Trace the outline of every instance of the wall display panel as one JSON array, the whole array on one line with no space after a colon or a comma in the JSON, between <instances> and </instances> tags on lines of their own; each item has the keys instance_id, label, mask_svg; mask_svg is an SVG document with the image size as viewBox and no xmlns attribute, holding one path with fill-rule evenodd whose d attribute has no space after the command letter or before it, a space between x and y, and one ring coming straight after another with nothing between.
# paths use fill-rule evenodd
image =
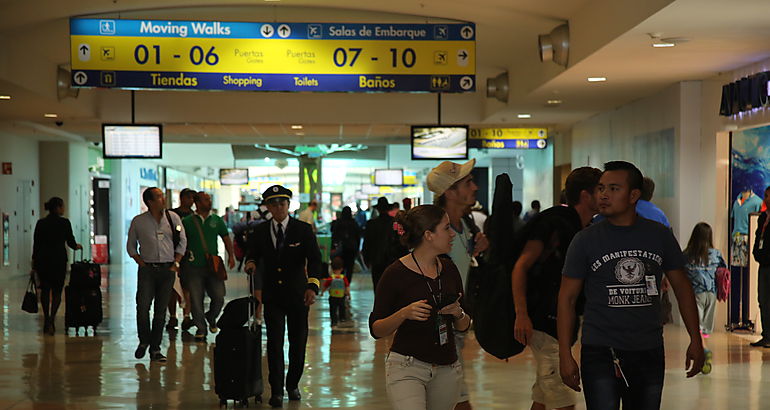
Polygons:
<instances>
[{"instance_id":1,"label":"wall display panel","mask_svg":"<svg viewBox=\"0 0 770 410\"><path fill-rule=\"evenodd\" d=\"M107 159L137 158L156 159L162 158L162 126L153 124L102 124L103 152L103 157Z\"/></svg>"},{"instance_id":2,"label":"wall display panel","mask_svg":"<svg viewBox=\"0 0 770 410\"><path fill-rule=\"evenodd\" d=\"M72 86L145 89L360 92L474 92L476 88L475 67L475 25L471 23L433 24L279 23L102 19L71 18L70 23Z\"/></svg>"}]
</instances>

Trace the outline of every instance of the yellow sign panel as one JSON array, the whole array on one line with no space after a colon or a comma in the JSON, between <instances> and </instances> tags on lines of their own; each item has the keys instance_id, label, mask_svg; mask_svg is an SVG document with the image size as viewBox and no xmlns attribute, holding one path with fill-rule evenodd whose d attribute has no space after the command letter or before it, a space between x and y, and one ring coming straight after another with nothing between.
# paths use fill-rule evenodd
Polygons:
<instances>
[{"instance_id":1,"label":"yellow sign panel","mask_svg":"<svg viewBox=\"0 0 770 410\"><path fill-rule=\"evenodd\" d=\"M469 139L485 139L504 140L531 139L547 139L547 130L544 128L474 128L470 130Z\"/></svg>"}]
</instances>

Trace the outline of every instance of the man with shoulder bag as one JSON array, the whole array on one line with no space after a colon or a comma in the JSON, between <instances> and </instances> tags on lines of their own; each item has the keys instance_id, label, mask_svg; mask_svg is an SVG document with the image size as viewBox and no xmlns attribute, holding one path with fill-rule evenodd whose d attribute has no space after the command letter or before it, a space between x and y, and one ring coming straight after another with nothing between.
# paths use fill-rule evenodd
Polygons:
<instances>
[{"instance_id":1,"label":"man with shoulder bag","mask_svg":"<svg viewBox=\"0 0 770 410\"><path fill-rule=\"evenodd\" d=\"M188 236L187 268L183 277L183 286L189 290L193 323L197 329L195 336L196 341L205 341L208 321L208 332L217 333L216 320L224 305L224 298L226 291L224 282L228 277L222 260L217 251L217 237L222 237L227 253L229 269L233 269L235 265L233 246L227 227L223 219L217 215L211 213L212 203L210 195L205 192L199 192L195 200L196 208L196 213L184 218L183 223ZM209 295L210 303L208 312L204 312L203 300L205 291Z\"/></svg>"}]
</instances>

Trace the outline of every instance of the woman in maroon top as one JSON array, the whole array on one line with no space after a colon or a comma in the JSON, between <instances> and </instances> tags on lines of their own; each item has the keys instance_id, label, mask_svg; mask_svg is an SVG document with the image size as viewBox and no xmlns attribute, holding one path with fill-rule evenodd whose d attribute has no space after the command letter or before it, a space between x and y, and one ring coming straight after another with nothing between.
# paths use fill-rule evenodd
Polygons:
<instances>
[{"instance_id":1,"label":"woman in maroon top","mask_svg":"<svg viewBox=\"0 0 770 410\"><path fill-rule=\"evenodd\" d=\"M450 258L438 257L450 252L455 234L444 210L436 205L423 205L411 209L398 220L403 228L402 242L411 252L393 263L385 271L377 286L373 310L369 320L372 337L381 338L395 334L386 362L386 377L388 397L394 409L435 409L448 410L454 408L459 396L461 368L454 344L454 331L466 331L470 326L470 319L463 310L462 291L463 287L459 272Z\"/></svg>"}]
</instances>

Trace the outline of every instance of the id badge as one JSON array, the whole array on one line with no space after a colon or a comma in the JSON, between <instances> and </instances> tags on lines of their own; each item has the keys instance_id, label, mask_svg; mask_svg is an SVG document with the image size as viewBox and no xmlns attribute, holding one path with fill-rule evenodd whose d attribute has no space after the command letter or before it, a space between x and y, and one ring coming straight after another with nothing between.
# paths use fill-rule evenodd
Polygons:
<instances>
[{"instance_id":1,"label":"id badge","mask_svg":"<svg viewBox=\"0 0 770 410\"><path fill-rule=\"evenodd\" d=\"M655 276L650 275L646 275L648 276L645 276L646 286L647 295L650 296L658 295L659 293L657 287L656 280Z\"/></svg>"},{"instance_id":2,"label":"id badge","mask_svg":"<svg viewBox=\"0 0 770 410\"><path fill-rule=\"evenodd\" d=\"M448 342L448 327L446 323L441 317L439 314L437 320L438 324L439 344L442 346L447 344Z\"/></svg>"},{"instance_id":3,"label":"id badge","mask_svg":"<svg viewBox=\"0 0 770 410\"><path fill-rule=\"evenodd\" d=\"M164 232L160 231L156 233L158 242L159 241L163 241L165 237L165 236Z\"/></svg>"}]
</instances>

